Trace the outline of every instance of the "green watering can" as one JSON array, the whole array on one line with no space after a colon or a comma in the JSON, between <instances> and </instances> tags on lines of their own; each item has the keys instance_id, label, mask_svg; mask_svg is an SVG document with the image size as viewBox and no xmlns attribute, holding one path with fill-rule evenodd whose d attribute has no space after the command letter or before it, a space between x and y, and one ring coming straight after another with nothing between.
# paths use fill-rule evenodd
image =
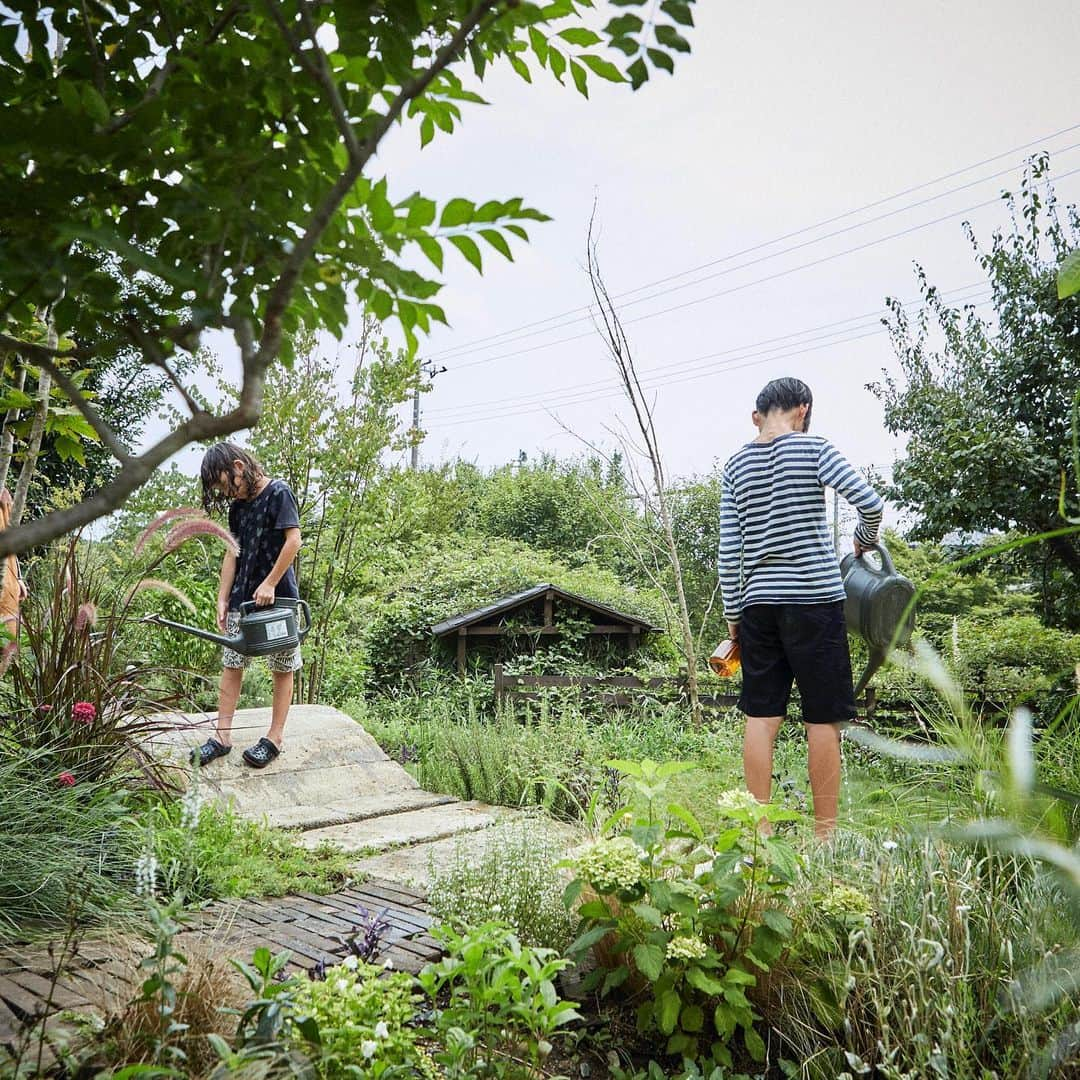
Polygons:
<instances>
[{"instance_id":1,"label":"green watering can","mask_svg":"<svg viewBox=\"0 0 1080 1080\"><path fill-rule=\"evenodd\" d=\"M857 697L884 662L892 648L905 645L909 642L915 623L914 610L911 601L915 593L915 586L910 580L898 573L886 548L879 543L872 546L881 558L880 570L864 557L849 553L841 561L840 567L846 594L844 609L847 631L861 637L869 647L869 661L855 688Z\"/></svg>"},{"instance_id":2,"label":"green watering can","mask_svg":"<svg viewBox=\"0 0 1080 1080\"><path fill-rule=\"evenodd\" d=\"M311 627L310 609L305 601L288 598L277 598L272 606L260 607L253 602L242 603L240 609L239 632L236 636L226 636L163 618L158 614L149 615L143 620L191 634L214 642L245 656L258 657L294 649L305 639ZM304 616L304 625L299 625L298 614L302 609Z\"/></svg>"}]
</instances>

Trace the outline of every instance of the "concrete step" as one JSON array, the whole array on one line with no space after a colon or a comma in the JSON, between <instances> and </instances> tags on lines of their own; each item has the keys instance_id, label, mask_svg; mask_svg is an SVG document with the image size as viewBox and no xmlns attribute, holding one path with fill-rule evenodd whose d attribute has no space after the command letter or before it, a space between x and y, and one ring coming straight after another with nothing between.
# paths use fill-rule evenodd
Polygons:
<instances>
[{"instance_id":1,"label":"concrete step","mask_svg":"<svg viewBox=\"0 0 1080 1080\"><path fill-rule=\"evenodd\" d=\"M335 804L302 804L270 809L265 815L266 822L272 826L309 830L384 817L414 810L455 803L455 797L411 789L390 792Z\"/></svg>"},{"instance_id":2,"label":"concrete step","mask_svg":"<svg viewBox=\"0 0 1080 1080\"><path fill-rule=\"evenodd\" d=\"M504 808L473 802L457 802L306 831L298 837L299 843L312 848L324 842L331 842L346 852L371 853L441 839L488 828L514 812Z\"/></svg>"}]
</instances>

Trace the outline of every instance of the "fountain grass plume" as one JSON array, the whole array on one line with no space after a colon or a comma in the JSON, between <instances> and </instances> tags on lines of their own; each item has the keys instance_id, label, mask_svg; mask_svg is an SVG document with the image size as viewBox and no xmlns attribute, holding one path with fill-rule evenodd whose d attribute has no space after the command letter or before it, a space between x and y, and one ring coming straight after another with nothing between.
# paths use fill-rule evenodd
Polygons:
<instances>
[{"instance_id":1,"label":"fountain grass plume","mask_svg":"<svg viewBox=\"0 0 1080 1080\"><path fill-rule=\"evenodd\" d=\"M129 590L124 601L129 604L136 595L145 590L153 590L167 593L175 598L191 612L197 615L197 609L195 604L182 590L168 582L157 578L143 578L134 584Z\"/></svg>"},{"instance_id":2,"label":"fountain grass plume","mask_svg":"<svg viewBox=\"0 0 1080 1080\"><path fill-rule=\"evenodd\" d=\"M152 521L139 536L134 547L134 553L137 557L144 549L152 536L160 529L169 522L182 518L201 517L203 513L201 509L193 507L182 507L165 511Z\"/></svg>"},{"instance_id":3,"label":"fountain grass plume","mask_svg":"<svg viewBox=\"0 0 1080 1080\"><path fill-rule=\"evenodd\" d=\"M233 535L227 529L207 518L201 518L194 520L186 520L176 525L167 535L164 546L164 553L168 554L173 552L189 540L200 535L214 536L222 540L230 552L235 556L239 554L239 543Z\"/></svg>"}]
</instances>

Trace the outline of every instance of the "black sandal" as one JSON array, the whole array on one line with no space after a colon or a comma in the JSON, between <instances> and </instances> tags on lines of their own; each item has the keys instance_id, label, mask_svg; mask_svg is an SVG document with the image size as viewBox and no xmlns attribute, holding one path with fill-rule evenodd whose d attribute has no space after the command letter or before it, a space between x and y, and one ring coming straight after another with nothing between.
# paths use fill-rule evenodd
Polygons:
<instances>
[{"instance_id":1,"label":"black sandal","mask_svg":"<svg viewBox=\"0 0 1080 1080\"><path fill-rule=\"evenodd\" d=\"M215 738L211 737L200 746L191 750L190 760L193 765L198 764L200 768L206 767L211 762L221 757L228 755L231 750L231 746L226 746Z\"/></svg>"},{"instance_id":2,"label":"black sandal","mask_svg":"<svg viewBox=\"0 0 1080 1080\"><path fill-rule=\"evenodd\" d=\"M263 737L253 746L243 752L243 760L249 765L255 768L262 768L269 764L279 756L280 750L269 738Z\"/></svg>"}]
</instances>

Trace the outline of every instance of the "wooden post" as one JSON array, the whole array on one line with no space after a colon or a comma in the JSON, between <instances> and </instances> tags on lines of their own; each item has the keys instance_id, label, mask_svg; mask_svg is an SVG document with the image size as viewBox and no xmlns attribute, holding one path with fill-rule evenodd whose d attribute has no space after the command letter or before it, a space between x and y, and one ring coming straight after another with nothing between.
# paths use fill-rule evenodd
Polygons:
<instances>
[{"instance_id":1,"label":"wooden post","mask_svg":"<svg viewBox=\"0 0 1080 1080\"><path fill-rule=\"evenodd\" d=\"M865 703L866 721L871 724L874 719L876 711L876 690L872 687L868 687L865 694Z\"/></svg>"},{"instance_id":2,"label":"wooden post","mask_svg":"<svg viewBox=\"0 0 1080 1080\"><path fill-rule=\"evenodd\" d=\"M496 706L501 705L505 694L504 669L502 663L497 663L493 665L494 681L494 693Z\"/></svg>"},{"instance_id":3,"label":"wooden post","mask_svg":"<svg viewBox=\"0 0 1080 1080\"><path fill-rule=\"evenodd\" d=\"M550 627L554 625L553 609L554 593L551 589L545 593L544 604L544 627Z\"/></svg>"},{"instance_id":4,"label":"wooden post","mask_svg":"<svg viewBox=\"0 0 1080 1080\"><path fill-rule=\"evenodd\" d=\"M467 627L462 627L458 630L457 653L457 661L459 674L464 676L466 672Z\"/></svg>"}]
</instances>

